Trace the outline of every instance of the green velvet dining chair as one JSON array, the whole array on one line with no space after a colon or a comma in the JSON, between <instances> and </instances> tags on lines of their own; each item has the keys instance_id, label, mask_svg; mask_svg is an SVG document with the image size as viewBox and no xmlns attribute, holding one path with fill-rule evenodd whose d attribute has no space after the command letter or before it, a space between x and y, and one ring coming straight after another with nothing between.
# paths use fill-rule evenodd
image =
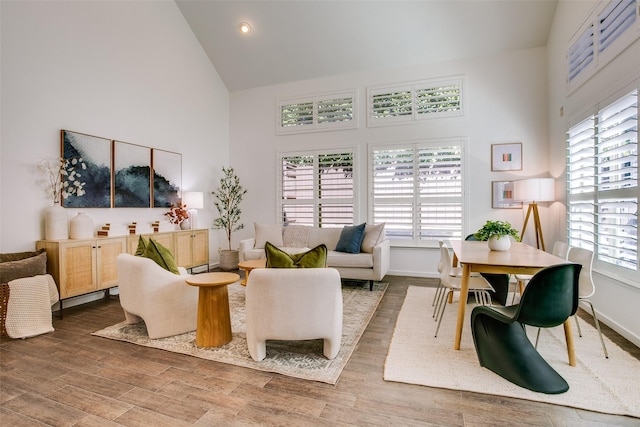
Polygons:
<instances>
[{"instance_id":1,"label":"green velvet dining chair","mask_svg":"<svg viewBox=\"0 0 640 427\"><path fill-rule=\"evenodd\" d=\"M548 328L560 325L576 312L578 305L578 287L581 265L570 263L556 265L544 268L534 275L525 289L519 304L505 307L493 306L478 306L473 309L471 316L471 324L474 343L480 364L513 383L536 392L555 394L566 392L569 388L568 384L542 357L526 335L525 324L540 328Z\"/></svg>"}]
</instances>

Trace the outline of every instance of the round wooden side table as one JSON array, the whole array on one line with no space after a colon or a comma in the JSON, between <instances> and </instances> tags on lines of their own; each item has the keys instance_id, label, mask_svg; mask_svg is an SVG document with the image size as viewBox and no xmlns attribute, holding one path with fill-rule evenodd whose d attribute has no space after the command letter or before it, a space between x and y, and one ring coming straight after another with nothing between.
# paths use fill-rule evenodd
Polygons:
<instances>
[{"instance_id":1,"label":"round wooden side table","mask_svg":"<svg viewBox=\"0 0 640 427\"><path fill-rule=\"evenodd\" d=\"M189 276L185 281L190 285L199 287L198 311L197 317L196 338L196 344L200 347L215 347L224 345L230 342L232 338L229 303L227 285L236 282L240 280L240 276L235 273L217 272L208 272Z\"/></svg>"},{"instance_id":2,"label":"round wooden side table","mask_svg":"<svg viewBox=\"0 0 640 427\"><path fill-rule=\"evenodd\" d=\"M266 259L258 259L256 260L248 260L238 263L238 268L243 269L245 272L244 278L241 282L241 286L246 286L247 281L250 273L253 269L258 268L265 268L266 264Z\"/></svg>"}]
</instances>

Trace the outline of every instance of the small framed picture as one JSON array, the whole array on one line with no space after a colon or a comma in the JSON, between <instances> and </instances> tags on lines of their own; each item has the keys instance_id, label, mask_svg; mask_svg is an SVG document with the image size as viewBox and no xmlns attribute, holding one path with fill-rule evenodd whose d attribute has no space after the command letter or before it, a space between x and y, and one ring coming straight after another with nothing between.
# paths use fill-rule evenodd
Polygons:
<instances>
[{"instance_id":1,"label":"small framed picture","mask_svg":"<svg viewBox=\"0 0 640 427\"><path fill-rule=\"evenodd\" d=\"M509 143L505 144L492 144L491 149L491 171L517 171L522 170L522 143Z\"/></svg>"},{"instance_id":2,"label":"small framed picture","mask_svg":"<svg viewBox=\"0 0 640 427\"><path fill-rule=\"evenodd\" d=\"M515 201L513 197L514 195L514 181L492 181L492 209L520 209L523 205L521 201Z\"/></svg>"}]
</instances>

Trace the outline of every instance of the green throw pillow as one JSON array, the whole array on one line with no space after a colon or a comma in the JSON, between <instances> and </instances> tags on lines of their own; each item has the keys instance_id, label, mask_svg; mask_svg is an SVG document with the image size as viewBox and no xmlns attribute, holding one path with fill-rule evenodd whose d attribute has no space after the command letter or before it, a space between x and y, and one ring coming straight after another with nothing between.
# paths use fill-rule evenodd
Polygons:
<instances>
[{"instance_id":1,"label":"green throw pillow","mask_svg":"<svg viewBox=\"0 0 640 427\"><path fill-rule=\"evenodd\" d=\"M275 246L268 242L265 242L265 251L267 260L266 265L267 268L322 268L326 267L327 251L326 245L322 244L306 252L292 255L279 249Z\"/></svg>"},{"instance_id":2,"label":"green throw pillow","mask_svg":"<svg viewBox=\"0 0 640 427\"><path fill-rule=\"evenodd\" d=\"M142 237L144 236L140 236L139 239L138 243L137 248L134 254L136 256L142 256L144 253L148 245L148 242Z\"/></svg>"},{"instance_id":3,"label":"green throw pillow","mask_svg":"<svg viewBox=\"0 0 640 427\"><path fill-rule=\"evenodd\" d=\"M175 274L180 274L175 260L170 250L163 246L159 243L151 239L149 239L147 246L144 252L141 256L147 258L151 259L163 268Z\"/></svg>"}]
</instances>

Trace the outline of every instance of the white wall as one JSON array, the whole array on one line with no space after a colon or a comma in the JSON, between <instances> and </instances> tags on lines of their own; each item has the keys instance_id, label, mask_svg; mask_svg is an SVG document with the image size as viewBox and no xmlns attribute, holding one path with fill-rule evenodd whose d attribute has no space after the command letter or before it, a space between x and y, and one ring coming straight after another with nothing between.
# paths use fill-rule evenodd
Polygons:
<instances>
[{"instance_id":1,"label":"white wall","mask_svg":"<svg viewBox=\"0 0 640 427\"><path fill-rule=\"evenodd\" d=\"M238 233L235 239L253 236L253 223L277 223L276 205L277 151L288 149L357 147L360 210L356 222L367 221L367 146L373 143L460 136L468 138L466 190L468 205L465 232L475 231L488 219L509 220L518 230L522 227L524 212L519 209L491 209L491 181L544 175L548 168L547 143L546 48L537 48L493 56L333 77L272 86L231 93L231 160L248 192L243 203L243 219L246 229ZM410 124L372 128L366 128L366 87L447 76L460 74L466 75L466 117L435 119ZM327 92L353 88L359 89L359 129L283 136L276 136L276 99L308 94ZM439 252L433 249L392 248L391 274L435 277ZM516 172L491 172L491 143L523 142L524 170ZM548 224L547 207L540 205L546 240L554 241L558 230Z\"/></svg>"},{"instance_id":2,"label":"white wall","mask_svg":"<svg viewBox=\"0 0 640 427\"><path fill-rule=\"evenodd\" d=\"M105 2L53 1L3 2L2 7L2 90L0 250L4 252L34 250L36 240L44 238L43 209L50 204L35 165L41 158L53 159L60 154L60 130L65 129L171 151L182 153L183 189L205 192L205 208L198 215L200 228L210 228L215 214L210 194L217 184L222 166L228 164L229 94L174 2L109 1ZM164 209L121 209L85 209L97 226L106 222L124 224L132 222L147 223L163 218ZM224 243L224 234L211 230L211 257L216 261L219 242ZM78 210L69 209L70 219Z\"/></svg>"},{"instance_id":3,"label":"white wall","mask_svg":"<svg viewBox=\"0 0 640 427\"><path fill-rule=\"evenodd\" d=\"M566 50L570 39L599 3L595 1L561 1L558 5L548 41L549 109L549 136L550 170L553 176L558 176L564 192L566 143L566 134L569 120L575 120L588 111L593 111L593 107L634 80L640 79L640 39L637 40L596 75L569 95L566 85ZM596 307L600 319L640 347L640 325L637 312L640 302L640 272L636 271L635 280L619 280L599 269L596 262L594 278L597 291L592 300ZM555 204L559 207L557 217L559 221L564 221L565 215L564 205ZM567 239L563 224L559 229L563 239ZM561 107L564 114L560 115Z\"/></svg>"}]
</instances>

